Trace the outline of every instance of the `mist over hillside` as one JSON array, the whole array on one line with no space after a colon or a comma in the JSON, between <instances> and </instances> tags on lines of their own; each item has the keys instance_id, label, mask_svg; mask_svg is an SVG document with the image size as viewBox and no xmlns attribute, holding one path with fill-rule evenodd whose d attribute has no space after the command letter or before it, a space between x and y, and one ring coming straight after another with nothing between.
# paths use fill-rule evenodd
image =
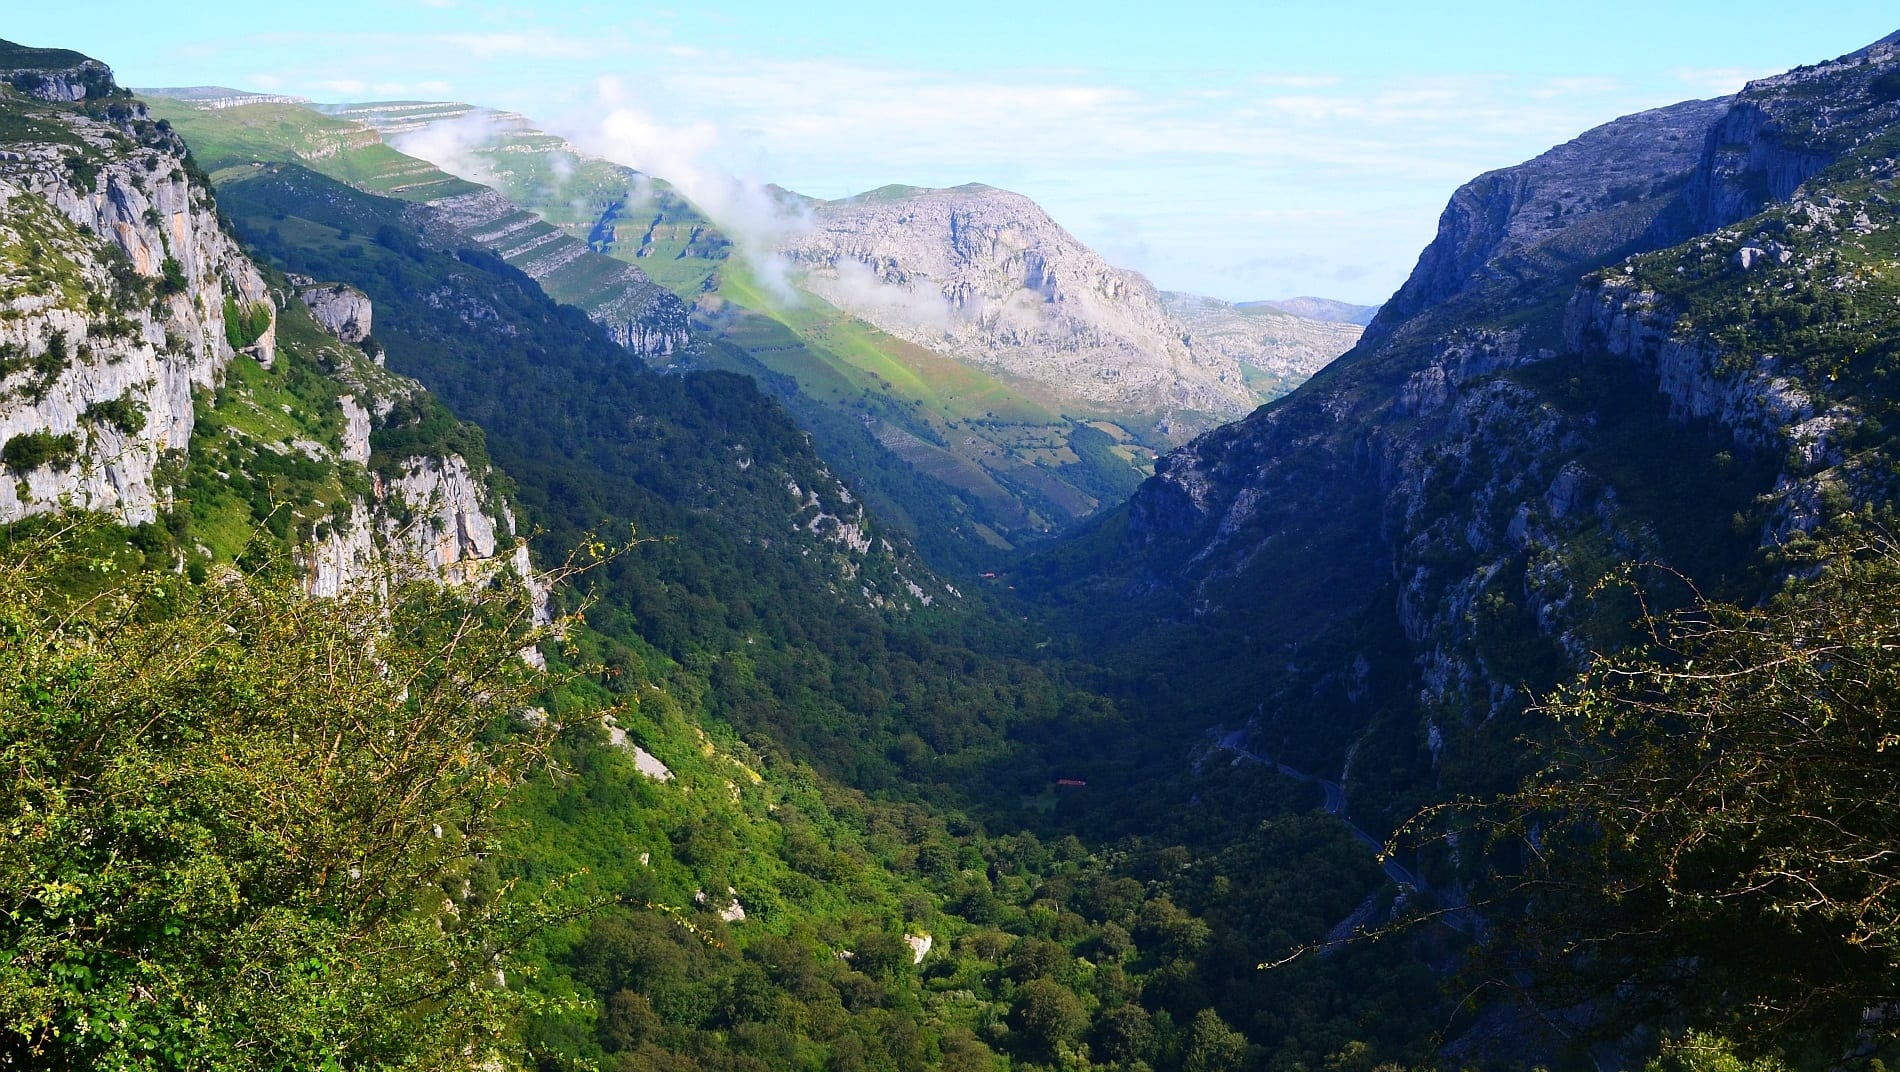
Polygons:
<instances>
[{"instance_id":1,"label":"mist over hillside","mask_svg":"<svg viewBox=\"0 0 1900 1072\"><path fill-rule=\"evenodd\" d=\"M1378 308L1313 297L1236 302L1167 290L1103 257L1028 197L990 185L886 186L830 201L731 176L671 127L620 106L560 135L521 113L422 99L319 104L209 68L184 88L131 91L83 52L0 42L0 679L0 1066L26 1068L911 1069L1202 1072L1567 1067L1818 1072L1900 1059L1896 751L1900 578L1891 511L1900 459L1900 32L1839 58L1752 80L1738 93L1633 112L1454 189L1408 279Z\"/></svg>"}]
</instances>

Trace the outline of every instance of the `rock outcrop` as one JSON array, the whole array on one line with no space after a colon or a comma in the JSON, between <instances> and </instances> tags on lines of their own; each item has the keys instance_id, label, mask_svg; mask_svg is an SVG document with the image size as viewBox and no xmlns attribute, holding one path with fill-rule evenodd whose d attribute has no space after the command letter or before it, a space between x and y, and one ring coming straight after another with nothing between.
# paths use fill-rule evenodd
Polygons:
<instances>
[{"instance_id":1,"label":"rock outcrop","mask_svg":"<svg viewBox=\"0 0 1900 1072\"><path fill-rule=\"evenodd\" d=\"M1184 326L1190 346L1198 353L1215 353L1266 374L1263 380L1269 387L1257 388L1256 393L1274 398L1298 385L1355 344L1364 331L1357 323L1316 319L1283 311L1274 303L1236 304L1202 296L1163 292L1163 308Z\"/></svg>"},{"instance_id":2,"label":"rock outcrop","mask_svg":"<svg viewBox=\"0 0 1900 1072\"><path fill-rule=\"evenodd\" d=\"M1023 196L978 184L947 190L888 188L848 200L811 204L811 226L788 237L782 251L799 272L800 284L827 301L895 335L1008 377L1032 382L1068 404L1097 410L1237 416L1257 404L1234 357L1195 350L1151 283L1139 274L1111 267Z\"/></svg>"},{"instance_id":3,"label":"rock outcrop","mask_svg":"<svg viewBox=\"0 0 1900 1072\"><path fill-rule=\"evenodd\" d=\"M165 453L186 448L194 425L193 390L214 386L239 344L266 365L274 353L274 315L262 277L219 226L209 190L190 178L179 139L128 109L126 119L99 121L73 111L40 112L37 119L60 137L14 139L0 157L0 269L0 350L5 351L0 431L10 479L0 480L0 522L68 506L104 511L134 523L154 520L162 493L154 476ZM262 315L263 329L249 339L225 319L230 310Z\"/></svg>"},{"instance_id":4,"label":"rock outcrop","mask_svg":"<svg viewBox=\"0 0 1900 1072\"><path fill-rule=\"evenodd\" d=\"M122 94L114 81L110 68L98 61L69 50L26 47L0 39L0 81L27 97L45 101L67 103Z\"/></svg>"},{"instance_id":5,"label":"rock outcrop","mask_svg":"<svg viewBox=\"0 0 1900 1072\"><path fill-rule=\"evenodd\" d=\"M513 510L496 500L485 479L472 472L465 458L452 454L438 457L419 456L403 459L395 479L376 481L373 498L353 500L347 519L325 527L298 552L305 571L304 588L315 596L334 596L360 584L381 581L391 576L435 576L456 584L483 585L507 574L530 587L536 623L548 622L548 590L533 569L525 543L518 538Z\"/></svg>"},{"instance_id":6,"label":"rock outcrop","mask_svg":"<svg viewBox=\"0 0 1900 1072\"><path fill-rule=\"evenodd\" d=\"M320 325L341 341L354 344L364 342L372 331L372 307L369 298L356 288L340 283L317 283L298 287L297 294Z\"/></svg>"},{"instance_id":7,"label":"rock outcrop","mask_svg":"<svg viewBox=\"0 0 1900 1072\"><path fill-rule=\"evenodd\" d=\"M1718 122L1707 131L1699 164L1687 191L1693 234L1713 231L1757 213L1769 205L1790 199L1803 183L1859 144L1867 112L1891 103L1873 85L1900 52L1899 34L1833 61L1797 69L1750 83Z\"/></svg>"}]
</instances>

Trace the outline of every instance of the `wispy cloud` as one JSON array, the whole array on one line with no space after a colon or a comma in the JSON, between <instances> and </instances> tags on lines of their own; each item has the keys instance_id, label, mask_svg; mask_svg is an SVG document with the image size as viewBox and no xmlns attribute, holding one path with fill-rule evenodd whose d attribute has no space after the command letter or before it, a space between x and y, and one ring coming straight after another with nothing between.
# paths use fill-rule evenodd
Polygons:
<instances>
[{"instance_id":1,"label":"wispy cloud","mask_svg":"<svg viewBox=\"0 0 1900 1072\"><path fill-rule=\"evenodd\" d=\"M1686 87L1696 96L1706 97L1722 96L1739 92L1749 81L1778 73L1771 69L1739 67L1677 67L1670 72L1671 76Z\"/></svg>"},{"instance_id":2,"label":"wispy cloud","mask_svg":"<svg viewBox=\"0 0 1900 1072\"><path fill-rule=\"evenodd\" d=\"M788 266L779 252L787 235L810 224L800 202L776 195L763 178L736 167L728 136L715 124L703 121L674 126L646 110L638 94L618 78L599 79L593 107L561 124L564 133L580 148L638 171L667 180L712 216L725 230L765 284L789 300L794 294L788 280Z\"/></svg>"},{"instance_id":3,"label":"wispy cloud","mask_svg":"<svg viewBox=\"0 0 1900 1072\"><path fill-rule=\"evenodd\" d=\"M1318 71L1206 72L1162 82L1125 80L1112 71L1069 69L957 71L827 58L747 55L716 44L707 17L695 14L689 39L675 18L651 11L584 36L538 29L532 20L463 19L455 32L410 35L346 31L250 38L223 47L263 46L301 56L252 84L327 100L384 96L455 97L473 62L496 74L477 103L523 111L591 151L672 181L726 225L770 279L777 268L769 252L797 215L764 188L772 182L828 199L899 181L939 187L977 180L1028 193L1086 241L1173 289L1221 288L1227 297L1263 297L1303 289L1357 265L1352 298L1374 300L1407 272L1451 190L1474 174L1518 162L1617 115L1668 102L1659 93L1702 97L1732 91L1757 70L1685 68L1657 74L1645 88L1610 78L1496 74L1355 76ZM390 69L405 71L405 84L385 81Z\"/></svg>"}]
</instances>

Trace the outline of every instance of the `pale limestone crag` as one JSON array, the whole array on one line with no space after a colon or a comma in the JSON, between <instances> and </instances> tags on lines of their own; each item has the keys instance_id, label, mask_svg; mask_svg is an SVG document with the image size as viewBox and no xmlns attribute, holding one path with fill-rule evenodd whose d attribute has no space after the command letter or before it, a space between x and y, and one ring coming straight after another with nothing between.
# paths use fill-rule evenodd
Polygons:
<instances>
[{"instance_id":1,"label":"pale limestone crag","mask_svg":"<svg viewBox=\"0 0 1900 1072\"><path fill-rule=\"evenodd\" d=\"M331 334L346 343L359 344L368 339L372 329L372 303L366 294L352 286L340 283L322 283L299 287L296 294L310 310L317 322Z\"/></svg>"},{"instance_id":2,"label":"pale limestone crag","mask_svg":"<svg viewBox=\"0 0 1900 1072\"><path fill-rule=\"evenodd\" d=\"M811 206L811 227L786 239L782 251L799 272L800 283L819 297L901 338L1002 375L1032 382L1083 408L1105 411L1186 412L1235 417L1256 405L1235 358L1191 348L1181 325L1163 307L1161 295L1145 277L1110 266L1023 196L977 184L949 190L900 189Z\"/></svg>"},{"instance_id":3,"label":"pale limestone crag","mask_svg":"<svg viewBox=\"0 0 1900 1072\"><path fill-rule=\"evenodd\" d=\"M193 426L192 390L213 387L236 353L227 340L224 320L227 292L246 305L269 302L263 278L219 226L208 192L186 176L182 145L169 136L138 145L112 124L72 115L69 128L104 158L88 185L64 165L70 148L16 142L0 159L0 243L15 250L0 281L0 344L30 359L64 351L69 357L50 381L31 368L7 375L0 385L8 394L0 413L0 443L24 435L72 436L76 449L71 459L8 474L0 483L0 523L67 507L105 511L134 524L155 519L160 495L153 476L165 452L187 448ZM112 272L115 266L154 287L170 273L181 285L156 301L127 300L110 317L90 307L88 297L126 292ZM141 426L128 430L88 415L116 403L142 414ZM261 364L271 362L275 339L273 322L248 350ZM36 268L65 278L32 278Z\"/></svg>"}]
</instances>

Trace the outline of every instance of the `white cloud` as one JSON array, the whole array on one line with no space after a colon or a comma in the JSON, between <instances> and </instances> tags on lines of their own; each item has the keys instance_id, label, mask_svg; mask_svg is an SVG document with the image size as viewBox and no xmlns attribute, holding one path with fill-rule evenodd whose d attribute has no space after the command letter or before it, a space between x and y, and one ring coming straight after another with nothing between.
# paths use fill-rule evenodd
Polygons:
<instances>
[{"instance_id":1,"label":"white cloud","mask_svg":"<svg viewBox=\"0 0 1900 1072\"><path fill-rule=\"evenodd\" d=\"M1707 97L1725 96L1739 92L1749 81L1778 73L1772 69L1737 67L1679 67L1671 70L1670 75L1698 96Z\"/></svg>"},{"instance_id":2,"label":"white cloud","mask_svg":"<svg viewBox=\"0 0 1900 1072\"><path fill-rule=\"evenodd\" d=\"M929 287L919 290L886 281L862 261L849 257L841 257L833 265L837 282L839 304L848 309L871 314L868 318L877 321L880 313L893 316L914 327L943 331L950 327L955 314L941 292Z\"/></svg>"},{"instance_id":3,"label":"white cloud","mask_svg":"<svg viewBox=\"0 0 1900 1072\"><path fill-rule=\"evenodd\" d=\"M1248 80L1253 85L1272 88L1303 89L1327 88L1340 85L1343 80L1338 76L1332 75L1263 74L1251 76Z\"/></svg>"},{"instance_id":4,"label":"white cloud","mask_svg":"<svg viewBox=\"0 0 1900 1072\"><path fill-rule=\"evenodd\" d=\"M810 225L802 204L769 188L759 176L743 174L733 163L735 155L731 141L715 124L704 121L675 126L659 120L641 105L638 95L618 78L602 78L597 85L597 99L586 120L568 120L566 135L581 149L650 175L665 179L718 222L766 285L788 301L796 296L787 279L787 266L778 252L788 235Z\"/></svg>"},{"instance_id":5,"label":"white cloud","mask_svg":"<svg viewBox=\"0 0 1900 1072\"><path fill-rule=\"evenodd\" d=\"M494 113L478 110L460 116L431 123L419 129L397 135L389 139L391 146L400 152L429 162L449 173L472 182L490 184L495 180L489 162L475 151L493 143L497 132Z\"/></svg>"}]
</instances>

